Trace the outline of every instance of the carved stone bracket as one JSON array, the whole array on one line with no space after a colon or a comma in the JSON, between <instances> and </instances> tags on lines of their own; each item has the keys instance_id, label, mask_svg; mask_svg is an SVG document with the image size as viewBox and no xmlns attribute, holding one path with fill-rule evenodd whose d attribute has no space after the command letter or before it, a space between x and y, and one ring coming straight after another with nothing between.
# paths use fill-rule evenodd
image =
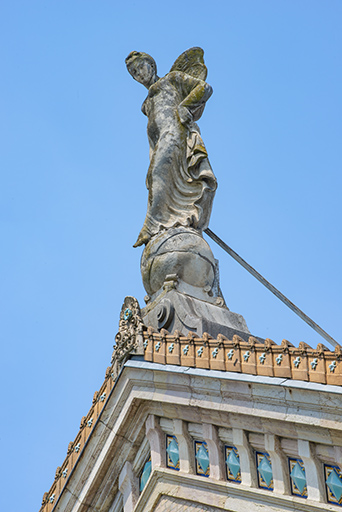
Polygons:
<instances>
[{"instance_id":1,"label":"carved stone bracket","mask_svg":"<svg viewBox=\"0 0 342 512\"><path fill-rule=\"evenodd\" d=\"M290 347L293 347L293 344L287 340L285 339L283 339L281 343L281 347L284 354L288 354L289 352Z\"/></svg>"},{"instance_id":2,"label":"carved stone bracket","mask_svg":"<svg viewBox=\"0 0 342 512\"><path fill-rule=\"evenodd\" d=\"M336 345L335 349L334 351L337 358L339 361L342 357L342 347L340 345Z\"/></svg>"},{"instance_id":3,"label":"carved stone bracket","mask_svg":"<svg viewBox=\"0 0 342 512\"><path fill-rule=\"evenodd\" d=\"M138 301L134 297L128 296L125 299L121 309L119 325L119 331L115 338L115 343L111 361L114 366L114 373L118 376L119 371L131 354L140 355L144 355L143 340L143 332L146 328L142 322L140 308Z\"/></svg>"}]
</instances>

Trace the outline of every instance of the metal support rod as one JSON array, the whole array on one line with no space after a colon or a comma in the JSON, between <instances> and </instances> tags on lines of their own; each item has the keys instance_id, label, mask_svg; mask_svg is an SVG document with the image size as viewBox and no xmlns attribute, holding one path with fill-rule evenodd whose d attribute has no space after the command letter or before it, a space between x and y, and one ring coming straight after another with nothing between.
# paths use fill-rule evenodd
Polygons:
<instances>
[{"instance_id":1,"label":"metal support rod","mask_svg":"<svg viewBox=\"0 0 342 512\"><path fill-rule=\"evenodd\" d=\"M313 329L332 345L335 347L339 345L336 341L317 324L294 304L276 288L270 283L241 257L215 234L208 228L203 231L226 252L241 265L252 275L259 281L279 299L303 320Z\"/></svg>"}]
</instances>

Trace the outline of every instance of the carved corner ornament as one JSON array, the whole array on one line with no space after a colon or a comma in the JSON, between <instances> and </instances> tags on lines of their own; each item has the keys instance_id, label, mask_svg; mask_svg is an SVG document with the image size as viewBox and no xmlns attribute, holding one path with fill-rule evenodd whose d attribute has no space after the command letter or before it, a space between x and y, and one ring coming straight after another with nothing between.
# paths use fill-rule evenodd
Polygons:
<instances>
[{"instance_id":1,"label":"carved corner ornament","mask_svg":"<svg viewBox=\"0 0 342 512\"><path fill-rule=\"evenodd\" d=\"M233 340L232 340L235 347L239 347L241 342L244 342L244 340L239 336L235 334L233 336Z\"/></svg>"},{"instance_id":2,"label":"carved corner ornament","mask_svg":"<svg viewBox=\"0 0 342 512\"><path fill-rule=\"evenodd\" d=\"M255 348L255 346L258 342L257 338L253 337L254 336L249 336L248 341L248 343L253 351Z\"/></svg>"},{"instance_id":3,"label":"carved corner ornament","mask_svg":"<svg viewBox=\"0 0 342 512\"><path fill-rule=\"evenodd\" d=\"M340 345L336 345L334 351L336 356L339 360L342 359L342 346Z\"/></svg>"},{"instance_id":4,"label":"carved corner ornament","mask_svg":"<svg viewBox=\"0 0 342 512\"><path fill-rule=\"evenodd\" d=\"M290 352L289 351L290 347L293 347L293 344L287 340L285 339L283 339L281 343L282 352L286 354Z\"/></svg>"},{"instance_id":5,"label":"carved corner ornament","mask_svg":"<svg viewBox=\"0 0 342 512\"><path fill-rule=\"evenodd\" d=\"M119 331L116 335L114 349L111 362L114 367L114 372L117 376L122 367L131 354L138 355L144 355L143 338L144 325L141 316L140 307L136 298L129 296L125 298L121 311L119 323Z\"/></svg>"}]
</instances>

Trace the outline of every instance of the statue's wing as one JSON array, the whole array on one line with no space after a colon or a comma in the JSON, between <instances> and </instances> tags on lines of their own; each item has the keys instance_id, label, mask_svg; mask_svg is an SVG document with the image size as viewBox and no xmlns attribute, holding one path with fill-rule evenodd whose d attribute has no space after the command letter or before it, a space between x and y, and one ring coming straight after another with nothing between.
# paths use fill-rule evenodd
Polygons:
<instances>
[{"instance_id":1,"label":"statue's wing","mask_svg":"<svg viewBox=\"0 0 342 512\"><path fill-rule=\"evenodd\" d=\"M193 47L183 52L178 58L177 58L172 67L170 71L181 71L201 80L205 80L207 76L207 68L204 63L203 54L204 56L204 51L199 47Z\"/></svg>"}]
</instances>

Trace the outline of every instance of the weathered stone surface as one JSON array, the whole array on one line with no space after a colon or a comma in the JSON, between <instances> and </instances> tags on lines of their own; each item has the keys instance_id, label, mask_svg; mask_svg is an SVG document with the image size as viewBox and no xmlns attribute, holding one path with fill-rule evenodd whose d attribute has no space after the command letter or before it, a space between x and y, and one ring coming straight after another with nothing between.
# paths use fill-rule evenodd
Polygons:
<instances>
[{"instance_id":1,"label":"weathered stone surface","mask_svg":"<svg viewBox=\"0 0 342 512\"><path fill-rule=\"evenodd\" d=\"M180 56L174 64L171 71L162 78L157 77L156 63L150 55L140 52L131 52L126 60L127 68L132 77L148 89L148 95L142 106L142 111L148 118L148 125L147 129L150 147L150 164L146 181L149 192L148 208L145 221L135 246L147 244L151 238L162 230L178 226L192 227L200 231L208 226L212 203L217 184L207 157L207 153L196 122L202 115L206 102L212 94L212 88L205 81L207 71L203 59L203 50L199 48L192 48Z\"/></svg>"},{"instance_id":2,"label":"weathered stone surface","mask_svg":"<svg viewBox=\"0 0 342 512\"><path fill-rule=\"evenodd\" d=\"M141 317L140 307L138 301L133 297L128 296L125 299L121 309L119 325L119 331L115 338L114 350L111 363L114 365L114 373L116 378L123 364L131 354L143 354L143 335L143 325Z\"/></svg>"},{"instance_id":3,"label":"weathered stone surface","mask_svg":"<svg viewBox=\"0 0 342 512\"><path fill-rule=\"evenodd\" d=\"M142 311L142 319L146 326L150 326L157 330L164 328L171 332L177 330L185 334L191 331L200 337L205 331L215 338L219 334L232 338L234 334L238 334L247 341L250 335L248 328L244 319L241 315L232 312L225 306L218 306L209 302L208 300L201 300L180 292L174 289L169 290L165 290L163 294L160 294L154 302L148 304Z\"/></svg>"},{"instance_id":4,"label":"weathered stone surface","mask_svg":"<svg viewBox=\"0 0 342 512\"><path fill-rule=\"evenodd\" d=\"M143 227L134 246L146 245L141 262L141 271L145 288L151 299L155 300L155 295L161 291L168 275L175 275L180 283L194 289L184 291L199 298L206 299L198 296L203 288L210 297L220 296L218 278L217 265L209 246L202 237L202 231L208 227L217 182L209 162L207 153L196 122L202 115L206 102L212 94L212 87L205 82L207 71L203 58L203 49L195 47L186 51L175 62L170 72L162 78L157 77L156 64L152 57L143 52L131 52L126 60L127 68L132 77L148 89L148 95L142 106L142 111L148 118L147 130L150 148L150 162L146 182L149 193L147 213Z\"/></svg>"},{"instance_id":5,"label":"weathered stone surface","mask_svg":"<svg viewBox=\"0 0 342 512\"><path fill-rule=\"evenodd\" d=\"M162 232L154 237L147 245L142 255L141 264L141 269L144 287L153 300L157 292L161 290L164 283L169 275L177 276L178 286L189 292L191 287L195 287L196 291L191 289L192 294L199 294L203 289L207 295L202 294L205 300L214 294L216 271L216 261L208 244L196 230L182 227L178 227Z\"/></svg>"},{"instance_id":6,"label":"weathered stone surface","mask_svg":"<svg viewBox=\"0 0 342 512\"><path fill-rule=\"evenodd\" d=\"M95 425L64 489L51 490L48 496L61 492L55 511L84 510L88 508L116 512L132 510L131 504L137 499L134 512L145 512L168 506L165 510L205 510L225 510L240 512L247 510L271 512L279 511L324 512L337 507L324 502L323 463L339 464L342 439L337 437L341 431L341 390L337 387L307 382L303 389L294 381L275 378L161 365L130 359L125 364L121 375L109 397L101 418ZM305 463L309 494L307 500L290 495L288 465L281 462L289 456L301 458ZM265 450L271 455L275 484L273 493L257 488L254 449ZM225 457L224 445L233 443L238 450L241 466L242 484L227 481L224 471ZM207 443L210 461L210 478L195 475L192 465L194 461L193 441L205 439ZM178 441L181 463L180 472L165 467L165 434L175 435ZM152 457L152 474L139 497L134 489L149 451ZM44 512L53 508L46 503L43 507ZM292 393L284 393L286 389L291 389ZM333 409L330 404L332 398L334 403Z\"/></svg>"},{"instance_id":7,"label":"weathered stone surface","mask_svg":"<svg viewBox=\"0 0 342 512\"><path fill-rule=\"evenodd\" d=\"M211 512L215 512L219 510L212 507L206 506L196 503L192 502L174 498L169 496L162 496L155 509L155 512L184 512L188 511L199 512L204 512L206 511Z\"/></svg>"}]
</instances>

